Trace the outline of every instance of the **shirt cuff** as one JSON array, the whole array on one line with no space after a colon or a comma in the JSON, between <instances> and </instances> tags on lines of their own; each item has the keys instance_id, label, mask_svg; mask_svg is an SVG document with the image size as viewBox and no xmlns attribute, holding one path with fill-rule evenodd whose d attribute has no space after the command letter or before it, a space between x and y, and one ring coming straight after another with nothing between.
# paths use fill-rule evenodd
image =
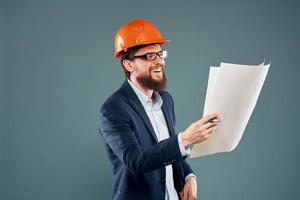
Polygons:
<instances>
[{"instance_id":1,"label":"shirt cuff","mask_svg":"<svg viewBox=\"0 0 300 200\"><path fill-rule=\"evenodd\" d=\"M197 177L192 173L188 174L185 178L185 182L187 182L187 181L190 177L194 177L197 181Z\"/></svg>"},{"instance_id":2,"label":"shirt cuff","mask_svg":"<svg viewBox=\"0 0 300 200\"><path fill-rule=\"evenodd\" d=\"M186 148L184 147L181 135L182 135L182 132L178 134L178 140L180 151L182 156L184 156L188 155L191 151L190 147Z\"/></svg>"}]
</instances>

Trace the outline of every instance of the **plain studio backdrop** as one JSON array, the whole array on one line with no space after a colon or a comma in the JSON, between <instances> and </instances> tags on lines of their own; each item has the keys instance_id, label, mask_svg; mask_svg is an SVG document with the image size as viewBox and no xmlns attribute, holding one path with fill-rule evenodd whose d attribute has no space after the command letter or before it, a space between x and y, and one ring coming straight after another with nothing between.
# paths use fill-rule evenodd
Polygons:
<instances>
[{"instance_id":1,"label":"plain studio backdrop","mask_svg":"<svg viewBox=\"0 0 300 200\"><path fill-rule=\"evenodd\" d=\"M300 48L300 2L284 0L278 1L267 0L253 1L196 1L168 0L162 1L120 0L102 1L98 0L80 1L63 0L43 1L1 0L0 7L0 86L1 95L0 130L1 134L0 143L0 200L95 200L111 198L112 170L105 151L104 144L98 133L98 118L99 108L108 96L119 87L125 78L119 61L113 57L113 44L115 31L124 24L136 18L144 18L156 24L166 38L173 41L165 47L169 52L166 68L168 81L168 90L173 96L176 108L177 122L176 128L178 132L184 130L188 125L202 116L208 76L209 67L224 62L244 64L259 64L265 59L272 62L269 72L256 106L238 147L232 152L188 160L198 177L198 198L208 200L300 199L300 144L299 122Z\"/></svg>"}]
</instances>

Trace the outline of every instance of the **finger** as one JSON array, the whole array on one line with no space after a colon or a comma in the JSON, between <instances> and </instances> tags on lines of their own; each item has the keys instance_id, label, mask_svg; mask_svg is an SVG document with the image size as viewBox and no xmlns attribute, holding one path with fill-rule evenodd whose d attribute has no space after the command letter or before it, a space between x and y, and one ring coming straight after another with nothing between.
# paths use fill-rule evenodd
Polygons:
<instances>
[{"instance_id":1,"label":"finger","mask_svg":"<svg viewBox=\"0 0 300 200\"><path fill-rule=\"evenodd\" d=\"M209 128L213 126L217 126L218 124L210 122L208 122L204 124L200 121L198 121L195 125L196 131L201 132L202 132Z\"/></svg>"},{"instance_id":2,"label":"finger","mask_svg":"<svg viewBox=\"0 0 300 200\"><path fill-rule=\"evenodd\" d=\"M190 192L189 199L190 200L196 200L196 197L191 193L193 192Z\"/></svg>"},{"instance_id":3,"label":"finger","mask_svg":"<svg viewBox=\"0 0 300 200\"><path fill-rule=\"evenodd\" d=\"M182 196L182 200L185 200L186 198L183 192Z\"/></svg>"},{"instance_id":4,"label":"finger","mask_svg":"<svg viewBox=\"0 0 300 200\"><path fill-rule=\"evenodd\" d=\"M219 117L217 113L211 113L207 115L200 119L199 122L203 124L207 123L209 120L218 119Z\"/></svg>"},{"instance_id":5,"label":"finger","mask_svg":"<svg viewBox=\"0 0 300 200\"><path fill-rule=\"evenodd\" d=\"M209 130L213 127L216 127L216 125L208 126L210 125L203 127L205 126L203 126L199 128L197 128L199 129L195 131L194 138L198 137L202 137L207 134L207 130Z\"/></svg>"},{"instance_id":6,"label":"finger","mask_svg":"<svg viewBox=\"0 0 300 200\"><path fill-rule=\"evenodd\" d=\"M189 200L190 200L191 196L190 191L189 189L186 194L186 199Z\"/></svg>"},{"instance_id":7,"label":"finger","mask_svg":"<svg viewBox=\"0 0 300 200\"><path fill-rule=\"evenodd\" d=\"M209 129L210 128L214 126L217 126L218 124L210 122L208 122L206 123L202 125L201 125L203 130Z\"/></svg>"},{"instance_id":8,"label":"finger","mask_svg":"<svg viewBox=\"0 0 300 200\"><path fill-rule=\"evenodd\" d=\"M210 136L217 128L217 126L213 126L209 128L202 132L202 135L205 136Z\"/></svg>"},{"instance_id":9,"label":"finger","mask_svg":"<svg viewBox=\"0 0 300 200\"><path fill-rule=\"evenodd\" d=\"M181 192L183 191L179 192L179 196L181 200L183 200L183 192Z\"/></svg>"},{"instance_id":10,"label":"finger","mask_svg":"<svg viewBox=\"0 0 300 200\"><path fill-rule=\"evenodd\" d=\"M188 200L195 200L196 198L194 194L193 193L192 189L190 190L189 191L189 196Z\"/></svg>"},{"instance_id":11,"label":"finger","mask_svg":"<svg viewBox=\"0 0 300 200\"><path fill-rule=\"evenodd\" d=\"M213 127L212 127L202 132L200 133L202 134L197 135L197 137L195 139L196 141L201 142L208 139L212 134L213 132L216 128L216 126L215 126Z\"/></svg>"},{"instance_id":12,"label":"finger","mask_svg":"<svg viewBox=\"0 0 300 200\"><path fill-rule=\"evenodd\" d=\"M183 193L183 198L184 200L188 200L187 197L187 190L188 189L184 188Z\"/></svg>"}]
</instances>

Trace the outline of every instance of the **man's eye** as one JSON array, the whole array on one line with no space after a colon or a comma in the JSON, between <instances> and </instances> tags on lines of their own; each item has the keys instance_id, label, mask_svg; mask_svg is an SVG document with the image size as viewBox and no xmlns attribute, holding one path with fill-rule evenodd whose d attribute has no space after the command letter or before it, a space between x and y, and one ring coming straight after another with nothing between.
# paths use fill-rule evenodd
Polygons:
<instances>
[{"instance_id":1,"label":"man's eye","mask_svg":"<svg viewBox=\"0 0 300 200\"><path fill-rule=\"evenodd\" d=\"M151 59L155 58L155 54L147 54L147 59Z\"/></svg>"}]
</instances>

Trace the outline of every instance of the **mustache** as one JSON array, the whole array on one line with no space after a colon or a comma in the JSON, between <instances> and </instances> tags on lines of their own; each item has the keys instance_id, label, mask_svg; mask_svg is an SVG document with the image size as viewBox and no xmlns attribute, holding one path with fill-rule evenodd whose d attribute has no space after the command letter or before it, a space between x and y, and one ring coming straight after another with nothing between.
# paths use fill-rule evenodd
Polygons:
<instances>
[{"instance_id":1,"label":"mustache","mask_svg":"<svg viewBox=\"0 0 300 200\"><path fill-rule=\"evenodd\" d=\"M164 71L164 66L162 65L155 65L157 66L153 66L149 67L149 72L151 72L153 70L159 69L164 72L165 70Z\"/></svg>"}]
</instances>

